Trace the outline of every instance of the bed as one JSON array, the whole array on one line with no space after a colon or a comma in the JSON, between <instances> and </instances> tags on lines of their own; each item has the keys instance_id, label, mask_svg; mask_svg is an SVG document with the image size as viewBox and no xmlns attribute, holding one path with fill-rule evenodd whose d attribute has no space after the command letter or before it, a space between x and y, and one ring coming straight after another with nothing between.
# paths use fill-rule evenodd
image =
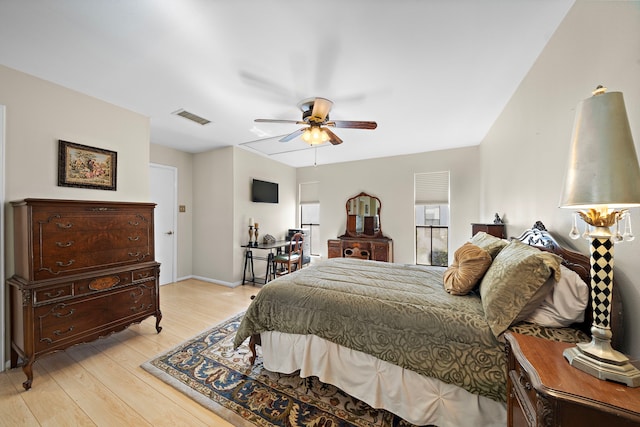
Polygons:
<instances>
[{"instance_id":1,"label":"bed","mask_svg":"<svg viewBox=\"0 0 640 427\"><path fill-rule=\"evenodd\" d=\"M560 247L540 222L510 242L480 232L458 250L450 267L429 267L344 258L328 259L264 285L250 305L236 334L236 347L249 338L253 364L256 356L256 345L260 345L265 370L286 373L299 372L301 377L315 376L376 408L384 408L417 425L435 424L441 427L465 425L506 426L506 363L503 334L508 330L568 342L589 341L589 292L582 289L588 282L589 262L586 256ZM570 320L563 318L560 326L553 326L558 319L547 320L542 308L568 279L578 282L582 282ZM477 259L462 255L471 248L487 265L476 280L469 280L469 270L478 270ZM458 289L461 282L469 290Z\"/></svg>"}]
</instances>

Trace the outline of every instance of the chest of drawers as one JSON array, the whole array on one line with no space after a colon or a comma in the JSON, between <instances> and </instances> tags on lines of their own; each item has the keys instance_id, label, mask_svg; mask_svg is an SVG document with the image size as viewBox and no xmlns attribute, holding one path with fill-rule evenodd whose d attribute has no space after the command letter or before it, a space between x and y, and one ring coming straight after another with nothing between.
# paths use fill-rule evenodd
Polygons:
<instances>
[{"instance_id":1,"label":"chest of drawers","mask_svg":"<svg viewBox=\"0 0 640 427\"><path fill-rule=\"evenodd\" d=\"M16 367L20 359L27 379L23 384L25 389L31 388L33 377L32 366L36 359L46 354L99 338L121 330L150 316L156 316L156 329L159 333L161 316L158 287L159 265L154 259L154 203L143 203L26 199L13 203L15 274L8 280L11 310L11 366Z\"/></svg>"}]
</instances>

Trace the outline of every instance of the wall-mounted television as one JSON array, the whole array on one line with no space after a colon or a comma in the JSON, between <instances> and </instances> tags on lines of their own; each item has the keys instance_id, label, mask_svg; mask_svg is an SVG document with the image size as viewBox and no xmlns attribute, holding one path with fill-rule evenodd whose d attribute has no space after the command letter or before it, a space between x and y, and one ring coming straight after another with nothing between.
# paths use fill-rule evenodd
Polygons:
<instances>
[{"instance_id":1,"label":"wall-mounted television","mask_svg":"<svg viewBox=\"0 0 640 427\"><path fill-rule=\"evenodd\" d=\"M278 184L261 180L253 179L252 184L252 201L262 203L278 203Z\"/></svg>"}]
</instances>

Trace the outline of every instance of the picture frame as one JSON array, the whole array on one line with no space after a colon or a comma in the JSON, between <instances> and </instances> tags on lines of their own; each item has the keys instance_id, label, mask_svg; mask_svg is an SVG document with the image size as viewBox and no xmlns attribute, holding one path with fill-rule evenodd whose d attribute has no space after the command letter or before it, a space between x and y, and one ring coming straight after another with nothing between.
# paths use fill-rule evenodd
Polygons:
<instances>
[{"instance_id":1,"label":"picture frame","mask_svg":"<svg viewBox=\"0 0 640 427\"><path fill-rule=\"evenodd\" d=\"M58 186L107 190L116 191L117 183L117 152L99 148L92 147L63 140L59 140L58 159Z\"/></svg>"}]
</instances>

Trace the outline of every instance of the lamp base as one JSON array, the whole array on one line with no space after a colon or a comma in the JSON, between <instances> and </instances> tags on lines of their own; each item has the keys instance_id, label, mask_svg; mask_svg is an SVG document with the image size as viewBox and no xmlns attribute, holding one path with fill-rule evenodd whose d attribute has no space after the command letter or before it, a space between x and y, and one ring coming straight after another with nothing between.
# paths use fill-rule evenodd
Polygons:
<instances>
[{"instance_id":1,"label":"lamp base","mask_svg":"<svg viewBox=\"0 0 640 427\"><path fill-rule=\"evenodd\" d=\"M640 386L640 371L631 364L626 356L612 348L606 343L603 350L602 342L596 342L599 341L595 338L589 343L580 343L573 347L568 348L564 350L563 355L568 361L570 365L578 369L602 380L609 380L624 384L630 387L636 387Z\"/></svg>"}]
</instances>

